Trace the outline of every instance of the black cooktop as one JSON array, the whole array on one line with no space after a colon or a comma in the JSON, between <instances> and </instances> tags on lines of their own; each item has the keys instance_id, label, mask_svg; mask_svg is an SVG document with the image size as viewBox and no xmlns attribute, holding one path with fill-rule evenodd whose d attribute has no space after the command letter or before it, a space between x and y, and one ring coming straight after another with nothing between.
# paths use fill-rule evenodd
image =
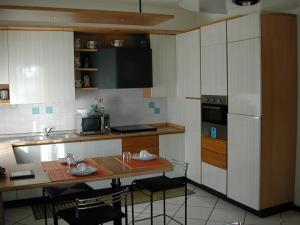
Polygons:
<instances>
[{"instance_id":1,"label":"black cooktop","mask_svg":"<svg viewBox=\"0 0 300 225\"><path fill-rule=\"evenodd\" d=\"M157 129L157 128L147 125L131 125L127 126L123 126L111 127L111 130L114 131L123 133L138 132L152 131L156 131Z\"/></svg>"}]
</instances>

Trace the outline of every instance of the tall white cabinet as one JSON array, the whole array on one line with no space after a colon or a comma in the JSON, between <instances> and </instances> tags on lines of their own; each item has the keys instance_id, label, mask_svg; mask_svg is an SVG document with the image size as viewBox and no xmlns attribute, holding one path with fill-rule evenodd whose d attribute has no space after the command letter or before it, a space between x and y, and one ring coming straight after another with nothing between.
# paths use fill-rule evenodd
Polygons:
<instances>
[{"instance_id":1,"label":"tall white cabinet","mask_svg":"<svg viewBox=\"0 0 300 225\"><path fill-rule=\"evenodd\" d=\"M193 31L177 35L176 36L176 48L177 74L178 80L177 84L178 92L178 96L183 97L190 97L199 98L201 97L200 90L200 32L198 29Z\"/></svg>"},{"instance_id":2,"label":"tall white cabinet","mask_svg":"<svg viewBox=\"0 0 300 225\"><path fill-rule=\"evenodd\" d=\"M297 94L297 65L296 61L297 31L297 19L294 15L271 14L260 15L256 13L227 21L228 35L228 103L229 112L228 121L228 197L256 210L266 209L293 202L294 185L296 138L296 126L297 116L296 112Z\"/></svg>"},{"instance_id":3,"label":"tall white cabinet","mask_svg":"<svg viewBox=\"0 0 300 225\"><path fill-rule=\"evenodd\" d=\"M151 91L151 97L175 97L177 94L176 87L177 83L176 68L176 37L173 35L162 35L150 34L150 40L152 51L152 57L153 79L153 87Z\"/></svg>"},{"instance_id":4,"label":"tall white cabinet","mask_svg":"<svg viewBox=\"0 0 300 225\"><path fill-rule=\"evenodd\" d=\"M226 25L226 21L225 21L214 24L205 26L201 28L201 95L220 95L227 96L227 48Z\"/></svg>"},{"instance_id":5,"label":"tall white cabinet","mask_svg":"<svg viewBox=\"0 0 300 225\"><path fill-rule=\"evenodd\" d=\"M11 104L41 103L48 102L74 101L75 97L74 80L74 63L73 34L72 32L55 31L8 31L9 65L10 90Z\"/></svg>"},{"instance_id":6,"label":"tall white cabinet","mask_svg":"<svg viewBox=\"0 0 300 225\"><path fill-rule=\"evenodd\" d=\"M185 133L185 160L189 163L188 174L188 178L200 184L201 184L201 156L200 152L201 146L201 104L200 100L190 99L185 99L184 106Z\"/></svg>"},{"instance_id":7,"label":"tall white cabinet","mask_svg":"<svg viewBox=\"0 0 300 225\"><path fill-rule=\"evenodd\" d=\"M7 84L9 83L8 72L8 46L7 31L5 30L0 30L0 84Z\"/></svg>"}]
</instances>

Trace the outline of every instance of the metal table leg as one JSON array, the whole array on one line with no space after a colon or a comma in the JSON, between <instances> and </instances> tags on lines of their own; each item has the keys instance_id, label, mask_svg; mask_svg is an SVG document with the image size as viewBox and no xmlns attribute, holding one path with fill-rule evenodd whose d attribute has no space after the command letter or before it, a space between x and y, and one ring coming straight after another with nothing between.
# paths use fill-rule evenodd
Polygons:
<instances>
[{"instance_id":1,"label":"metal table leg","mask_svg":"<svg viewBox=\"0 0 300 225\"><path fill-rule=\"evenodd\" d=\"M112 186L112 190L113 192L117 192L120 191L121 184L120 179L121 178L115 178L117 179L112 179L111 186ZM117 202L113 204L114 208L119 209L121 212L121 202ZM115 220L114 223L114 225L122 225L122 220Z\"/></svg>"}]
</instances>

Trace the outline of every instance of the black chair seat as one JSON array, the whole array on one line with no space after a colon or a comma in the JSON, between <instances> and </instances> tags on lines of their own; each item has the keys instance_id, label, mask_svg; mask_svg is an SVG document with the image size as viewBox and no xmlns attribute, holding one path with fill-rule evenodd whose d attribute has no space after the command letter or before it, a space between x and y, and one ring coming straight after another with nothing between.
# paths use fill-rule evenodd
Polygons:
<instances>
[{"instance_id":1,"label":"black chair seat","mask_svg":"<svg viewBox=\"0 0 300 225\"><path fill-rule=\"evenodd\" d=\"M84 183L77 183L79 184L63 185L56 187L49 187L45 188L45 190L47 194L51 199L56 200L65 200L70 198L74 199L74 197L79 197L77 194L81 196L80 197L88 195L90 195L94 193L94 189Z\"/></svg>"},{"instance_id":2,"label":"black chair seat","mask_svg":"<svg viewBox=\"0 0 300 225\"><path fill-rule=\"evenodd\" d=\"M120 211L109 205L106 205L99 208L90 209L86 210L82 210L82 212L80 212L79 218L76 218L76 208L71 208L63 210L62 210L57 214L64 220L71 225L96 225L123 218L127 216L126 215Z\"/></svg>"},{"instance_id":3,"label":"black chair seat","mask_svg":"<svg viewBox=\"0 0 300 225\"><path fill-rule=\"evenodd\" d=\"M163 191L176 188L184 187L186 185L175 179L170 178L165 176L158 176L156 177L147 178L135 180L132 182L138 187L141 189L141 188L146 189L151 192L156 192Z\"/></svg>"}]
</instances>

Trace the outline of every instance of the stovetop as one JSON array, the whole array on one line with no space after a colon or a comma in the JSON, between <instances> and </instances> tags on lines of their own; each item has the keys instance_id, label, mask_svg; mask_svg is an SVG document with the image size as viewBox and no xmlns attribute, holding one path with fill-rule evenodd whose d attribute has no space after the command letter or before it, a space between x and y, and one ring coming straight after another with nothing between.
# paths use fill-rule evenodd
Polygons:
<instances>
[{"instance_id":1,"label":"stovetop","mask_svg":"<svg viewBox=\"0 0 300 225\"><path fill-rule=\"evenodd\" d=\"M157 128L147 125L130 125L126 126L121 126L111 127L111 130L114 131L123 133L138 132L152 131L156 131L157 129Z\"/></svg>"}]
</instances>

